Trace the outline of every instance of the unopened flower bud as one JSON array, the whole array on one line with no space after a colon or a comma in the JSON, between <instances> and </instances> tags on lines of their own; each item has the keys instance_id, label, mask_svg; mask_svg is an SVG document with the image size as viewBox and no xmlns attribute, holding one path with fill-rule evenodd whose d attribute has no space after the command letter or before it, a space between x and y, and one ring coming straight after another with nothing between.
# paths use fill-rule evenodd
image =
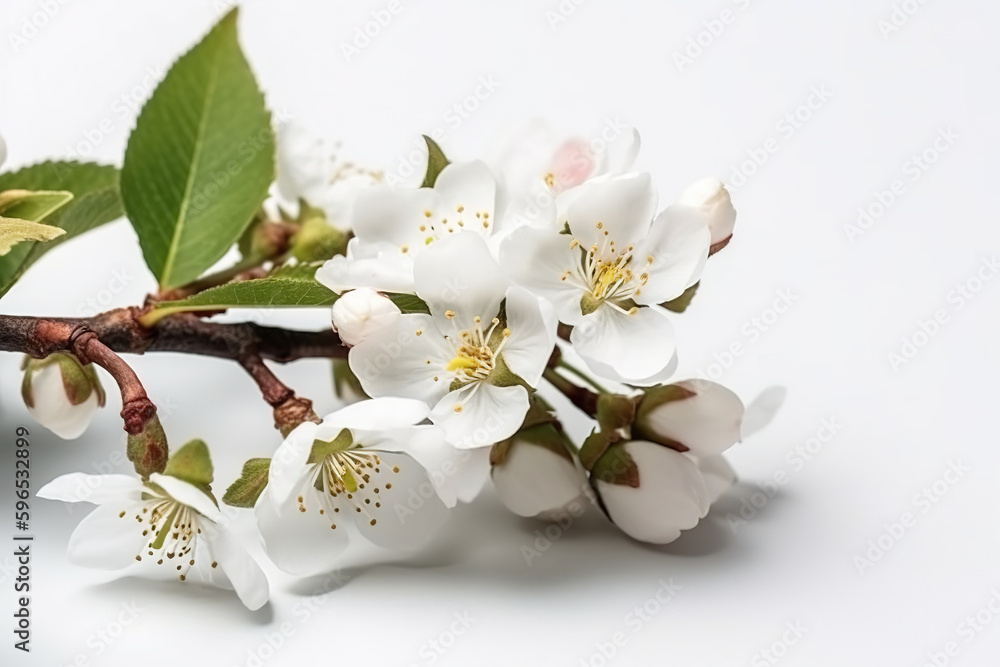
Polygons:
<instances>
[{"instance_id":1,"label":"unopened flower bud","mask_svg":"<svg viewBox=\"0 0 1000 667\"><path fill-rule=\"evenodd\" d=\"M575 501L582 507L586 502L584 490L587 483L586 476L578 466L561 433L552 423L544 423L521 430L510 439L495 446L491 455L493 483L503 503L514 513L520 516L545 519L566 514Z\"/></svg>"},{"instance_id":2,"label":"unopened flower bud","mask_svg":"<svg viewBox=\"0 0 1000 667\"><path fill-rule=\"evenodd\" d=\"M739 440L744 407L738 396L722 385L704 380L688 380L673 384L657 386L646 391L637 411L632 433L633 437L648 440L699 456L711 456L720 454Z\"/></svg>"},{"instance_id":3,"label":"unopened flower bud","mask_svg":"<svg viewBox=\"0 0 1000 667\"><path fill-rule=\"evenodd\" d=\"M291 253L299 260L305 262L314 262L327 260L336 255L342 255L346 253L348 238L347 233L331 225L321 211L303 206L302 208L303 216L300 220L301 227L291 240Z\"/></svg>"},{"instance_id":4,"label":"unopened flower bud","mask_svg":"<svg viewBox=\"0 0 1000 667\"><path fill-rule=\"evenodd\" d=\"M706 217L711 233L711 253L717 252L726 246L733 233L736 219L736 211L733 205L730 194L722 182L715 178L710 177L701 180L690 186L681 194L678 203L684 205L699 208Z\"/></svg>"},{"instance_id":5,"label":"unopened flower bud","mask_svg":"<svg viewBox=\"0 0 1000 667\"><path fill-rule=\"evenodd\" d=\"M42 359L27 358L24 365L25 374L22 384L22 396L30 414L41 424L61 438L68 440L77 438L87 429L97 408L105 405L105 393L92 364L83 364L71 353L59 352Z\"/></svg>"},{"instance_id":6,"label":"unopened flower bud","mask_svg":"<svg viewBox=\"0 0 1000 667\"><path fill-rule=\"evenodd\" d=\"M377 292L368 288L359 288L343 294L334 304L332 315L334 329L338 332L342 341L349 346L357 345L373 333L391 325L402 312L391 300Z\"/></svg>"},{"instance_id":7,"label":"unopened flower bud","mask_svg":"<svg viewBox=\"0 0 1000 667\"><path fill-rule=\"evenodd\" d=\"M652 544L665 544L676 540L683 530L691 529L707 514L710 503L710 495L702 474L693 458L668 447L645 441L627 441L612 446L598 461L592 472L591 481L609 518L624 532L635 539Z\"/></svg>"},{"instance_id":8,"label":"unopened flower bud","mask_svg":"<svg viewBox=\"0 0 1000 667\"><path fill-rule=\"evenodd\" d=\"M727 491L733 486L737 477L735 472L727 460L720 455L705 457L693 457L703 477L708 493L710 503L714 503Z\"/></svg>"},{"instance_id":9,"label":"unopened flower bud","mask_svg":"<svg viewBox=\"0 0 1000 667\"><path fill-rule=\"evenodd\" d=\"M127 457L132 462L137 473L144 478L148 478L152 473L162 473L166 468L169 457L169 449L165 433L158 417L154 413L145 423L138 433L129 433L127 440Z\"/></svg>"}]
</instances>

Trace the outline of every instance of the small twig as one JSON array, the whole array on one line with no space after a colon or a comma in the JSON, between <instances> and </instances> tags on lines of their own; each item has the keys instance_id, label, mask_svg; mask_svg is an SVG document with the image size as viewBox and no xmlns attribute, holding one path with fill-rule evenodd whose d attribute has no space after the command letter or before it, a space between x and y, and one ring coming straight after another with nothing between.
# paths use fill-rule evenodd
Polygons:
<instances>
[{"instance_id":1,"label":"small twig","mask_svg":"<svg viewBox=\"0 0 1000 667\"><path fill-rule=\"evenodd\" d=\"M543 373L543 377L551 384L562 393L577 407L591 417L595 417L597 413L598 394L576 384L558 374L553 368L547 368Z\"/></svg>"}]
</instances>

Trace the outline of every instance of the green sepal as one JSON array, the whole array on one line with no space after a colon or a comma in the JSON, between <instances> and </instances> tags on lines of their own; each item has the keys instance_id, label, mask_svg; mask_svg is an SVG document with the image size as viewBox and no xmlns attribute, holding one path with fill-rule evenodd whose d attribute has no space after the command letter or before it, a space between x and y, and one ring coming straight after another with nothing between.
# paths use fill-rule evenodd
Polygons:
<instances>
[{"instance_id":1,"label":"green sepal","mask_svg":"<svg viewBox=\"0 0 1000 667\"><path fill-rule=\"evenodd\" d=\"M606 483L627 486L638 489L640 483L638 466L625 448L624 443L611 445L595 463L591 472L591 481L602 481Z\"/></svg>"},{"instance_id":2,"label":"green sepal","mask_svg":"<svg viewBox=\"0 0 1000 667\"><path fill-rule=\"evenodd\" d=\"M699 287L699 282L686 289L680 296L670 301L659 304L663 307L672 312L679 313L683 313L690 305Z\"/></svg>"},{"instance_id":3,"label":"green sepal","mask_svg":"<svg viewBox=\"0 0 1000 667\"><path fill-rule=\"evenodd\" d=\"M240 508L253 508L262 492L268 484L271 459L265 458L257 458L246 461L242 469L241 476L226 491L222 499L224 503L230 506Z\"/></svg>"},{"instance_id":4,"label":"green sepal","mask_svg":"<svg viewBox=\"0 0 1000 667\"><path fill-rule=\"evenodd\" d=\"M329 455L349 449L354 444L353 435L348 429L344 429L331 441L314 440L308 463L313 464L321 462Z\"/></svg>"},{"instance_id":5,"label":"green sepal","mask_svg":"<svg viewBox=\"0 0 1000 667\"><path fill-rule=\"evenodd\" d=\"M426 172L421 187L433 187L442 170L449 164L449 161L440 147L436 142L427 135L422 135L425 141L428 149L428 163Z\"/></svg>"},{"instance_id":6,"label":"green sepal","mask_svg":"<svg viewBox=\"0 0 1000 667\"><path fill-rule=\"evenodd\" d=\"M154 414L145 424L141 433L128 435L126 452L136 471L143 479L147 479L151 474L164 472L169 458L169 450L165 433L158 417Z\"/></svg>"},{"instance_id":7,"label":"green sepal","mask_svg":"<svg viewBox=\"0 0 1000 667\"><path fill-rule=\"evenodd\" d=\"M214 478L214 469L208 447L205 442L195 438L177 450L170 456L163 474L177 478L190 483L212 497L211 485Z\"/></svg>"}]
</instances>

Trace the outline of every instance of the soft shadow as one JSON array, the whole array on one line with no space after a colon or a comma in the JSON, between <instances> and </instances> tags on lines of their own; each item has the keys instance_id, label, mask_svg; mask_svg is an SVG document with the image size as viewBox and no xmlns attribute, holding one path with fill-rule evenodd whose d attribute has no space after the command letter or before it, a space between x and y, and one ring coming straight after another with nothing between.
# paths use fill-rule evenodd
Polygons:
<instances>
[{"instance_id":1,"label":"soft shadow","mask_svg":"<svg viewBox=\"0 0 1000 667\"><path fill-rule=\"evenodd\" d=\"M197 624L203 623L203 618L211 614L215 611L241 614L247 622L261 626L270 625L274 619L274 611L270 601L257 611L251 611L242 604L234 591L219 588L210 584L193 581L182 582L128 575L102 584L94 584L82 588L88 594L94 594L106 600L107 593L144 600L144 604L150 604L159 597L176 600L180 604L189 604L193 600L201 611L198 615L190 617L190 622ZM155 592L157 596L151 596L149 592Z\"/></svg>"}]
</instances>

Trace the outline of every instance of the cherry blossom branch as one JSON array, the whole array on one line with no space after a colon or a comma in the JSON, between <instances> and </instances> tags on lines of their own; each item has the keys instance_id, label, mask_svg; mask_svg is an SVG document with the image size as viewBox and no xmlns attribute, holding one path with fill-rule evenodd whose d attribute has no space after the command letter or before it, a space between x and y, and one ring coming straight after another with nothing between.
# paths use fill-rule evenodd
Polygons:
<instances>
[{"instance_id":1,"label":"cherry blossom branch","mask_svg":"<svg viewBox=\"0 0 1000 667\"><path fill-rule=\"evenodd\" d=\"M258 385L266 402L274 409L275 425L285 437L295 428L306 421L320 422L319 418L313 410L311 400L297 397L292 389L280 381L266 365L260 355L255 352L247 352L238 361Z\"/></svg>"},{"instance_id":2,"label":"cherry blossom branch","mask_svg":"<svg viewBox=\"0 0 1000 667\"><path fill-rule=\"evenodd\" d=\"M236 360L252 349L264 359L284 363L305 358L346 358L347 351L334 331L304 332L261 326L252 323L226 324L207 322L192 314L182 313L165 318L154 328L143 327L138 320L143 310L134 307L109 311L90 318L47 318L0 315L0 351L24 353L39 359L66 348L50 336L40 336L38 331L53 327L69 330L81 325L94 332L100 340L112 350L121 354L143 354L147 352L176 352Z\"/></svg>"}]
</instances>

